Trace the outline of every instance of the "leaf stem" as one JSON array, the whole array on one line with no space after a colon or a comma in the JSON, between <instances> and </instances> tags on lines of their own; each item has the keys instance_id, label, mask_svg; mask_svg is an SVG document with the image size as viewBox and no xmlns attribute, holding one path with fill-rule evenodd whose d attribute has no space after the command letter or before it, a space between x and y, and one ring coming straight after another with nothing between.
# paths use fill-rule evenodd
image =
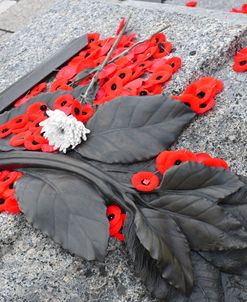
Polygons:
<instances>
[{"instance_id":1,"label":"leaf stem","mask_svg":"<svg viewBox=\"0 0 247 302\"><path fill-rule=\"evenodd\" d=\"M109 64L108 61L116 48L120 40L125 32L129 22L130 18L130 17L131 16L127 17L123 27L120 32L116 37L116 39L114 43L111 48L102 64L99 66L96 72L91 80L89 85L87 89L83 95L80 95L79 100L81 102L85 101L83 102L87 103L87 101L88 95L91 89L92 89L98 78L99 73L100 73L107 64Z\"/></svg>"}]
</instances>

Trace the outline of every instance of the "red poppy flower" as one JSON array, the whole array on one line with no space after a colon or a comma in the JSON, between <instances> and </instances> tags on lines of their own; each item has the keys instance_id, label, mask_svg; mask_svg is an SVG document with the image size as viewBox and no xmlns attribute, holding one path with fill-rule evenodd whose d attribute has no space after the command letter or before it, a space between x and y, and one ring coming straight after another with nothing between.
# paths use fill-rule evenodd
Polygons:
<instances>
[{"instance_id":1,"label":"red poppy flower","mask_svg":"<svg viewBox=\"0 0 247 302\"><path fill-rule=\"evenodd\" d=\"M7 198L6 199L0 196L0 212L5 211L9 213L14 214L20 213L20 209L18 205L17 201L13 195Z\"/></svg>"},{"instance_id":2,"label":"red poppy flower","mask_svg":"<svg viewBox=\"0 0 247 302\"><path fill-rule=\"evenodd\" d=\"M245 48L238 52L234 58L234 63L233 67L234 71L239 72L246 72L247 70L247 48Z\"/></svg>"},{"instance_id":3,"label":"red poppy flower","mask_svg":"<svg viewBox=\"0 0 247 302\"><path fill-rule=\"evenodd\" d=\"M54 92L60 89L60 87L65 85L67 84L67 80L65 79L61 79L57 80L53 81L53 82L50 87L50 92Z\"/></svg>"},{"instance_id":4,"label":"red poppy flower","mask_svg":"<svg viewBox=\"0 0 247 302\"><path fill-rule=\"evenodd\" d=\"M134 47L132 51L135 55L142 54L150 47L150 41L145 41L147 42L144 42Z\"/></svg>"},{"instance_id":5,"label":"red poppy flower","mask_svg":"<svg viewBox=\"0 0 247 302\"><path fill-rule=\"evenodd\" d=\"M32 131L24 131L26 132L22 132L11 137L10 141L10 145L14 147L18 147L19 146L24 145L25 138L32 133L30 132Z\"/></svg>"},{"instance_id":6,"label":"red poppy flower","mask_svg":"<svg viewBox=\"0 0 247 302\"><path fill-rule=\"evenodd\" d=\"M18 107L30 101L31 97L30 95L27 95L23 97L16 101L14 106L17 107Z\"/></svg>"},{"instance_id":7,"label":"red poppy flower","mask_svg":"<svg viewBox=\"0 0 247 302\"><path fill-rule=\"evenodd\" d=\"M41 148L42 152L48 152L46 153L54 152L57 150L53 148L55 147L53 146L48 145L50 144L42 144Z\"/></svg>"},{"instance_id":8,"label":"red poppy flower","mask_svg":"<svg viewBox=\"0 0 247 302\"><path fill-rule=\"evenodd\" d=\"M98 41L100 38L100 34L97 32L93 32L95 33L89 33L88 36L88 43L92 43Z\"/></svg>"},{"instance_id":9,"label":"red poppy flower","mask_svg":"<svg viewBox=\"0 0 247 302\"><path fill-rule=\"evenodd\" d=\"M115 77L113 78L106 83L103 87L105 89L106 95L113 96L115 96L117 91L118 90L123 87L123 84L120 78L119 77Z\"/></svg>"},{"instance_id":10,"label":"red poppy flower","mask_svg":"<svg viewBox=\"0 0 247 302\"><path fill-rule=\"evenodd\" d=\"M166 41L166 37L163 33L159 33L153 36L152 37L150 40L150 44L153 45L157 45L159 43L164 42Z\"/></svg>"},{"instance_id":11,"label":"red poppy flower","mask_svg":"<svg viewBox=\"0 0 247 302\"><path fill-rule=\"evenodd\" d=\"M8 124L11 129L13 130L22 128L26 126L28 122L28 116L24 114L22 115L16 116L16 117L10 120Z\"/></svg>"},{"instance_id":12,"label":"red poppy flower","mask_svg":"<svg viewBox=\"0 0 247 302\"><path fill-rule=\"evenodd\" d=\"M46 103L37 102L29 106L27 110L27 115L29 119L33 121L40 117L41 116L47 116L46 113L47 110L49 109Z\"/></svg>"},{"instance_id":13,"label":"red poppy flower","mask_svg":"<svg viewBox=\"0 0 247 302\"><path fill-rule=\"evenodd\" d=\"M167 82L172 76L172 69L168 64L167 67L164 69L160 71L154 72L151 76L145 83L145 84L148 83L148 85L152 85L156 84L163 83Z\"/></svg>"},{"instance_id":14,"label":"red poppy flower","mask_svg":"<svg viewBox=\"0 0 247 302\"><path fill-rule=\"evenodd\" d=\"M6 172L1 175L0 180L0 187L4 187L5 188L16 181L19 178L20 172L15 171L11 172L7 171L8 172L6 175Z\"/></svg>"},{"instance_id":15,"label":"red poppy flower","mask_svg":"<svg viewBox=\"0 0 247 302\"><path fill-rule=\"evenodd\" d=\"M105 66L103 70L99 73L98 78L101 79L106 78L110 76L117 70L117 66L113 63L111 64L109 64Z\"/></svg>"},{"instance_id":16,"label":"red poppy flower","mask_svg":"<svg viewBox=\"0 0 247 302\"><path fill-rule=\"evenodd\" d=\"M26 136L24 140L24 146L27 150L34 151L40 150L42 146L42 144L36 140L34 139L36 139L34 135L33 134L29 134L31 135Z\"/></svg>"},{"instance_id":17,"label":"red poppy flower","mask_svg":"<svg viewBox=\"0 0 247 302\"><path fill-rule=\"evenodd\" d=\"M132 185L138 190L144 192L149 192L154 190L159 184L159 179L157 175L152 172L148 172L142 171L137 173L132 176Z\"/></svg>"},{"instance_id":18,"label":"red poppy flower","mask_svg":"<svg viewBox=\"0 0 247 302\"><path fill-rule=\"evenodd\" d=\"M142 87L143 89L148 91L150 95L161 94L163 90L163 86L160 84L156 84L151 86L149 85L145 85ZM138 91L142 89L140 87L140 89Z\"/></svg>"},{"instance_id":19,"label":"red poppy flower","mask_svg":"<svg viewBox=\"0 0 247 302\"><path fill-rule=\"evenodd\" d=\"M168 61L164 58L160 58L162 59L156 59L150 62L153 64L147 69L150 73L158 71L163 69L166 64L167 66L166 62Z\"/></svg>"},{"instance_id":20,"label":"red poppy flower","mask_svg":"<svg viewBox=\"0 0 247 302\"><path fill-rule=\"evenodd\" d=\"M186 5L188 7L196 7L197 6L197 2L195 1L189 1L191 2L187 2Z\"/></svg>"},{"instance_id":21,"label":"red poppy flower","mask_svg":"<svg viewBox=\"0 0 247 302\"><path fill-rule=\"evenodd\" d=\"M12 130L10 126L9 127L9 123L6 123L0 126L0 138L4 138L8 136L12 133Z\"/></svg>"},{"instance_id":22,"label":"red poppy flower","mask_svg":"<svg viewBox=\"0 0 247 302\"><path fill-rule=\"evenodd\" d=\"M31 96L36 96L42 92L44 92L46 90L47 86L46 82L43 82L39 84L33 88L32 89L30 93Z\"/></svg>"},{"instance_id":23,"label":"red poppy flower","mask_svg":"<svg viewBox=\"0 0 247 302\"><path fill-rule=\"evenodd\" d=\"M140 67L136 67L138 68L134 68L132 71L131 80L132 81L139 78L145 73L145 69Z\"/></svg>"},{"instance_id":24,"label":"red poppy flower","mask_svg":"<svg viewBox=\"0 0 247 302\"><path fill-rule=\"evenodd\" d=\"M54 103L54 110L58 109L66 113L67 115L70 114L72 105L74 100L73 96L69 94L64 94L66 95L62 95L55 100Z\"/></svg>"},{"instance_id":25,"label":"red poppy flower","mask_svg":"<svg viewBox=\"0 0 247 302\"><path fill-rule=\"evenodd\" d=\"M128 90L130 92L134 92L136 94L137 89L141 87L143 83L143 80L141 79L137 79L135 80L130 82L124 86L124 89Z\"/></svg>"},{"instance_id":26,"label":"red poppy flower","mask_svg":"<svg viewBox=\"0 0 247 302\"><path fill-rule=\"evenodd\" d=\"M181 67L182 66L182 62L181 58L177 57L173 57L169 59L166 62L166 64L170 65L172 69L172 73L174 73L178 71Z\"/></svg>"},{"instance_id":27,"label":"red poppy flower","mask_svg":"<svg viewBox=\"0 0 247 302\"><path fill-rule=\"evenodd\" d=\"M56 79L60 80L65 79L67 81L71 79L76 75L77 71L77 65L71 65L69 66L65 66L59 70L59 71L56 75Z\"/></svg>"},{"instance_id":28,"label":"red poppy flower","mask_svg":"<svg viewBox=\"0 0 247 302\"><path fill-rule=\"evenodd\" d=\"M107 212L106 212L110 225L110 226L114 226L121 218L121 208L119 206L115 205L111 205L107 207Z\"/></svg>"},{"instance_id":29,"label":"red poppy flower","mask_svg":"<svg viewBox=\"0 0 247 302\"><path fill-rule=\"evenodd\" d=\"M227 170L229 169L229 167L227 163L223 160L218 158L207 158L209 159L205 159L202 163L208 166L219 167L219 168L223 168Z\"/></svg>"},{"instance_id":30,"label":"red poppy flower","mask_svg":"<svg viewBox=\"0 0 247 302\"><path fill-rule=\"evenodd\" d=\"M196 159L196 157L194 153L188 150L180 150L178 151L164 151L159 154L156 159L156 167L158 171L162 174L163 174L174 165L179 165L184 162L191 161L195 161Z\"/></svg>"},{"instance_id":31,"label":"red poppy flower","mask_svg":"<svg viewBox=\"0 0 247 302\"><path fill-rule=\"evenodd\" d=\"M126 214L122 214L121 217L121 226L118 232L113 235L114 237L121 241L124 241L124 235L122 233L123 228L126 217Z\"/></svg>"},{"instance_id":32,"label":"red poppy flower","mask_svg":"<svg viewBox=\"0 0 247 302\"><path fill-rule=\"evenodd\" d=\"M172 44L169 42L162 42L158 43L158 44L156 48L156 52L153 54L153 58L158 59L158 58L162 58L167 55L171 53L172 49Z\"/></svg>"},{"instance_id":33,"label":"red poppy flower","mask_svg":"<svg viewBox=\"0 0 247 302\"><path fill-rule=\"evenodd\" d=\"M117 71L114 75L114 77L117 77L122 81L123 85L124 85L129 82L129 81L132 77L132 71L127 67L122 69L121 69Z\"/></svg>"},{"instance_id":34,"label":"red poppy flower","mask_svg":"<svg viewBox=\"0 0 247 302\"><path fill-rule=\"evenodd\" d=\"M81 105L81 104L78 100L74 100L73 103L71 111L71 114L78 120L84 123L86 123L89 119L94 114L94 110L90 104L85 104Z\"/></svg>"}]
</instances>

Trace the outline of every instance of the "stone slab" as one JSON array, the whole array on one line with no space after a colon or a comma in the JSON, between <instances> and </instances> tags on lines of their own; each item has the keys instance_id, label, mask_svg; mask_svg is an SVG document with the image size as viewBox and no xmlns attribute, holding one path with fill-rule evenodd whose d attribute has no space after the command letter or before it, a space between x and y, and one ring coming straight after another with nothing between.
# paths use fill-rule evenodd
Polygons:
<instances>
[{"instance_id":1,"label":"stone slab","mask_svg":"<svg viewBox=\"0 0 247 302\"><path fill-rule=\"evenodd\" d=\"M32 19L35 19L38 14L41 14L45 12L54 1L52 0L22 0L18 2L14 6L10 7L5 13L0 16L0 28L1 28L13 31L17 31L24 27L29 23L30 23ZM1 8L1 4L0 2L0 6ZM14 2L16 1L11 1Z\"/></svg>"},{"instance_id":2,"label":"stone slab","mask_svg":"<svg viewBox=\"0 0 247 302\"><path fill-rule=\"evenodd\" d=\"M197 9L193 11L169 5L155 6L133 5L129 3L113 4L108 1L60 0L45 13L24 29L14 34L4 45L0 44L0 91L30 70L67 41L89 31L99 31L105 36L113 34L121 17L133 13L133 31L139 33L142 37L148 35L165 24L172 24L166 33L176 49L173 54L183 57L183 67L165 89L167 93L179 93L192 81L204 75L216 76L224 81L226 90L217 97L217 107L205 116L198 117L183 133L174 148L189 148L195 151L205 151L224 158L229 161L235 172L247 175L246 132L247 128L246 111L246 74L235 74L232 70L232 56L240 46L246 45L247 24L242 17L233 18L222 12L207 15L204 10ZM104 263L85 261L68 253L27 223L22 215L16 216L0 214L0 282L1 286L0 301L55 301L144 302L155 302L136 275L124 245L110 239L109 252ZM196 51L196 55L191 55L191 51Z\"/></svg>"},{"instance_id":3,"label":"stone slab","mask_svg":"<svg viewBox=\"0 0 247 302\"><path fill-rule=\"evenodd\" d=\"M0 14L1 14L7 10L12 6L16 4L16 1L9 1L5 0L7 1L1 1L0 4ZM1 19L1 15L0 17Z\"/></svg>"}]
</instances>

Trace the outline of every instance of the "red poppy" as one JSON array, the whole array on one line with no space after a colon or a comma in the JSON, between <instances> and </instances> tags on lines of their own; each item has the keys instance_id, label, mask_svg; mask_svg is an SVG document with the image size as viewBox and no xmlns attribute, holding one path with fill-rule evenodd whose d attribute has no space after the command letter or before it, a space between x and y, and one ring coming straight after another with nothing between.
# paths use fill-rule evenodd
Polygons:
<instances>
[{"instance_id":1,"label":"red poppy","mask_svg":"<svg viewBox=\"0 0 247 302\"><path fill-rule=\"evenodd\" d=\"M159 42L156 47L156 51L153 55L153 58L158 59L158 58L162 58L171 52L172 48L170 43L169 45L169 42ZM167 48L168 47L170 48Z\"/></svg>"},{"instance_id":2,"label":"red poppy","mask_svg":"<svg viewBox=\"0 0 247 302\"><path fill-rule=\"evenodd\" d=\"M56 75L56 79L60 79L58 80L65 79L67 81L71 79L76 75L77 71L77 65L69 65L71 66L66 66L60 69L60 70Z\"/></svg>"},{"instance_id":3,"label":"red poppy","mask_svg":"<svg viewBox=\"0 0 247 302\"><path fill-rule=\"evenodd\" d=\"M152 38L150 40L150 44L153 45L157 45L158 43L165 42L166 40L166 36L162 33L157 33L156 35L152 36Z\"/></svg>"},{"instance_id":4,"label":"red poppy","mask_svg":"<svg viewBox=\"0 0 247 302\"><path fill-rule=\"evenodd\" d=\"M74 99L72 95L68 94L64 94L66 95L62 95L55 100L54 103L54 110L58 109L66 113L67 115L71 113L71 109L73 102Z\"/></svg>"},{"instance_id":5,"label":"red poppy","mask_svg":"<svg viewBox=\"0 0 247 302\"><path fill-rule=\"evenodd\" d=\"M4 198L0 196L0 212L5 211L9 213L14 214L20 213L20 209L18 205L17 201L13 195L9 196L11 197L5 198Z\"/></svg>"},{"instance_id":6,"label":"red poppy","mask_svg":"<svg viewBox=\"0 0 247 302\"><path fill-rule=\"evenodd\" d=\"M50 87L50 92L54 92L60 89L60 87L65 85L67 84L67 80L65 79L61 79L57 80L53 81L53 82Z\"/></svg>"},{"instance_id":7,"label":"red poppy","mask_svg":"<svg viewBox=\"0 0 247 302\"><path fill-rule=\"evenodd\" d=\"M27 115L29 119L33 121L40 117L41 116L47 116L46 113L47 109L48 111L49 109L46 103L37 102L29 106L27 110Z\"/></svg>"},{"instance_id":8,"label":"red poppy","mask_svg":"<svg viewBox=\"0 0 247 302\"><path fill-rule=\"evenodd\" d=\"M121 214L121 226L117 233L116 232L113 236L119 240L122 241L124 241L124 235L122 233L123 228L126 217L126 214Z\"/></svg>"},{"instance_id":9,"label":"red poppy","mask_svg":"<svg viewBox=\"0 0 247 302\"><path fill-rule=\"evenodd\" d=\"M247 70L247 48L244 48L238 52L234 58L234 63L233 67L234 71L239 72L246 72Z\"/></svg>"},{"instance_id":10,"label":"red poppy","mask_svg":"<svg viewBox=\"0 0 247 302\"><path fill-rule=\"evenodd\" d=\"M154 190L159 184L159 179L157 175L152 172L148 172L142 171L137 173L132 176L132 185L138 190L144 192L149 192Z\"/></svg>"},{"instance_id":11,"label":"red poppy","mask_svg":"<svg viewBox=\"0 0 247 302\"><path fill-rule=\"evenodd\" d=\"M196 157L194 153L188 150L180 150L178 151L164 151L159 154L156 159L156 167L158 171L162 174L163 174L174 165L179 165L184 162L191 161L195 161L196 159Z\"/></svg>"},{"instance_id":12,"label":"red poppy","mask_svg":"<svg viewBox=\"0 0 247 302\"><path fill-rule=\"evenodd\" d=\"M135 80L134 80L125 85L124 88L125 89L130 92L133 92L133 94L136 94L137 90L137 89L141 87L143 83L143 80L141 79L137 79Z\"/></svg>"},{"instance_id":13,"label":"red poppy","mask_svg":"<svg viewBox=\"0 0 247 302\"><path fill-rule=\"evenodd\" d=\"M196 161L200 163L202 163L208 166L220 167L225 169L229 169L229 167L227 163L222 159L218 158L213 158L209 155L205 153L200 153L196 154Z\"/></svg>"},{"instance_id":14,"label":"red poppy","mask_svg":"<svg viewBox=\"0 0 247 302\"><path fill-rule=\"evenodd\" d=\"M16 101L14 106L17 107L18 107L30 101L31 97L30 95L27 95L23 97Z\"/></svg>"},{"instance_id":15,"label":"red poppy","mask_svg":"<svg viewBox=\"0 0 247 302\"><path fill-rule=\"evenodd\" d=\"M113 63L111 64L109 64L105 66L103 70L99 73L98 78L101 79L106 78L110 76L117 70L117 66Z\"/></svg>"},{"instance_id":16,"label":"red poppy","mask_svg":"<svg viewBox=\"0 0 247 302\"><path fill-rule=\"evenodd\" d=\"M166 62L166 64L170 65L172 69L172 73L174 73L178 71L181 67L182 66L182 62L181 58L177 57L173 57L169 59Z\"/></svg>"},{"instance_id":17,"label":"red poppy","mask_svg":"<svg viewBox=\"0 0 247 302\"><path fill-rule=\"evenodd\" d=\"M150 47L150 41L145 41L147 42L144 42L134 47L132 51L135 55L142 54Z\"/></svg>"},{"instance_id":18,"label":"red poppy","mask_svg":"<svg viewBox=\"0 0 247 302\"><path fill-rule=\"evenodd\" d=\"M43 82L39 84L33 88L32 89L30 93L31 96L36 96L42 92L44 92L46 90L47 86L46 82Z\"/></svg>"},{"instance_id":19,"label":"red poppy","mask_svg":"<svg viewBox=\"0 0 247 302\"><path fill-rule=\"evenodd\" d=\"M19 178L20 172L14 171L11 172L7 171L8 172L6 175L6 172L1 175L0 180L0 187L4 187L5 188L13 183Z\"/></svg>"},{"instance_id":20,"label":"red poppy","mask_svg":"<svg viewBox=\"0 0 247 302\"><path fill-rule=\"evenodd\" d=\"M118 90L123 87L123 84L120 78L119 77L115 77L110 80L108 81L107 82L103 87L105 89L106 95L113 96L115 96L117 91Z\"/></svg>"},{"instance_id":21,"label":"red poppy","mask_svg":"<svg viewBox=\"0 0 247 302\"><path fill-rule=\"evenodd\" d=\"M152 85L156 84L163 83L167 82L172 76L172 68L168 65L167 64L166 68L160 71L154 72L151 76L146 82L145 80L145 84L148 83L148 85Z\"/></svg>"},{"instance_id":22,"label":"red poppy","mask_svg":"<svg viewBox=\"0 0 247 302\"><path fill-rule=\"evenodd\" d=\"M78 120L84 123L86 123L89 119L94 114L94 110L90 104L85 104L81 105L81 104L78 100L74 100L73 103L71 111L71 114Z\"/></svg>"},{"instance_id":23,"label":"red poppy","mask_svg":"<svg viewBox=\"0 0 247 302\"><path fill-rule=\"evenodd\" d=\"M88 43L92 43L98 41L100 38L100 34L97 32L93 32L95 33L89 33L88 36Z\"/></svg>"},{"instance_id":24,"label":"red poppy","mask_svg":"<svg viewBox=\"0 0 247 302\"><path fill-rule=\"evenodd\" d=\"M147 84L148 85L145 85L142 87L143 89L148 91L150 95L161 94L163 90L163 86L160 84L151 85L151 86ZM140 88L138 91L139 91L142 89Z\"/></svg>"},{"instance_id":25,"label":"red poppy","mask_svg":"<svg viewBox=\"0 0 247 302\"><path fill-rule=\"evenodd\" d=\"M197 2L195 1L189 1L191 2L187 2L186 5L188 7L196 7L197 6Z\"/></svg>"},{"instance_id":26,"label":"red poppy","mask_svg":"<svg viewBox=\"0 0 247 302\"><path fill-rule=\"evenodd\" d=\"M26 126L28 122L28 116L24 114L17 116L9 121L8 124L9 127L13 130L22 128Z\"/></svg>"},{"instance_id":27,"label":"red poppy","mask_svg":"<svg viewBox=\"0 0 247 302\"><path fill-rule=\"evenodd\" d=\"M8 136L12 133L12 130L9 124L10 123L6 123L0 126L0 138L4 138Z\"/></svg>"},{"instance_id":28,"label":"red poppy","mask_svg":"<svg viewBox=\"0 0 247 302\"><path fill-rule=\"evenodd\" d=\"M219 80L215 79L211 77L204 77L195 82L191 84L187 87L182 95L178 96L172 96L173 99L179 100L183 102L187 105L191 107L192 110L199 114L202 114L206 112L212 108L215 104L214 96L220 92L224 87L223 83Z\"/></svg>"},{"instance_id":29,"label":"red poppy","mask_svg":"<svg viewBox=\"0 0 247 302\"><path fill-rule=\"evenodd\" d=\"M42 146L42 144L36 140L36 138L33 134L29 134L31 135L26 136L24 140L24 146L27 150L34 151L40 150Z\"/></svg>"},{"instance_id":30,"label":"red poppy","mask_svg":"<svg viewBox=\"0 0 247 302\"><path fill-rule=\"evenodd\" d=\"M14 147L18 147L19 146L24 145L25 138L32 133L30 132L32 131L24 131L26 132L22 132L11 137L10 141L10 145Z\"/></svg>"}]
</instances>

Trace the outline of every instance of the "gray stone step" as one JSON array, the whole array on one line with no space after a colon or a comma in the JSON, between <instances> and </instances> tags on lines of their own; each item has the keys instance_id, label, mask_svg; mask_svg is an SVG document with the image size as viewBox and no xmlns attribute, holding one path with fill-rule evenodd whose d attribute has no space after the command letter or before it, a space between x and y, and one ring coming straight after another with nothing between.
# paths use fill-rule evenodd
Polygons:
<instances>
[{"instance_id":1,"label":"gray stone step","mask_svg":"<svg viewBox=\"0 0 247 302\"><path fill-rule=\"evenodd\" d=\"M166 24L172 25L165 33L176 49L173 54L183 57L183 67L165 89L167 93L179 93L192 81L204 75L213 75L224 81L225 89L217 98L217 107L204 116L198 117L183 133L174 148L189 148L195 151L205 151L224 158L230 162L235 172L247 175L247 151L245 147L247 127L246 112L247 89L246 74L237 74L232 71L232 56L242 45L247 45L246 40L247 27L246 16L234 15L229 13L205 10L200 8L190 9L180 6L164 4L152 4L145 2L117 2L94 0L59 0L49 10L26 27L12 35L0 48L0 90L2 90L26 73L72 38L91 31L99 31L105 37L113 34L121 18L132 13L133 32L139 33L141 37L147 36ZM0 284L4 284L0 293L0 301L60 301L141 302L155 302L144 286L136 276L124 246L111 240L108 255L104 263L90 263L69 254L26 222L22 216L12 216L0 214L1 265ZM197 51L194 56L191 51Z\"/></svg>"}]
</instances>

